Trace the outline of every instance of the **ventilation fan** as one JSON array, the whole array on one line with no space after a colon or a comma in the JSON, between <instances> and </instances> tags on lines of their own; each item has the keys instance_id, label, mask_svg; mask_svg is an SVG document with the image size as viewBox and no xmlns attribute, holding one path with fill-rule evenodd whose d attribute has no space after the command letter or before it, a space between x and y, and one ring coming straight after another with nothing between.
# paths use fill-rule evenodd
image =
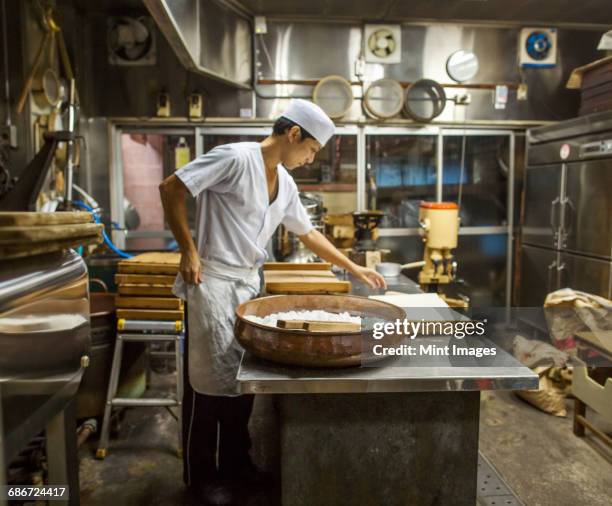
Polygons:
<instances>
[{"instance_id":1,"label":"ventilation fan","mask_svg":"<svg viewBox=\"0 0 612 506\"><path fill-rule=\"evenodd\" d=\"M365 61L372 63L399 63L401 60L401 27L398 25L365 25L364 29Z\"/></svg>"},{"instance_id":2,"label":"ventilation fan","mask_svg":"<svg viewBox=\"0 0 612 506\"><path fill-rule=\"evenodd\" d=\"M155 35L153 25L151 18L143 17L138 18L126 17L118 17L108 19L107 41L108 39L109 63L112 65L154 65L156 62L156 56Z\"/></svg>"},{"instance_id":3,"label":"ventilation fan","mask_svg":"<svg viewBox=\"0 0 612 506\"><path fill-rule=\"evenodd\" d=\"M557 33L556 29L536 28L522 28L520 35L520 65L523 67L530 67L549 68L556 66L557 40Z\"/></svg>"}]
</instances>

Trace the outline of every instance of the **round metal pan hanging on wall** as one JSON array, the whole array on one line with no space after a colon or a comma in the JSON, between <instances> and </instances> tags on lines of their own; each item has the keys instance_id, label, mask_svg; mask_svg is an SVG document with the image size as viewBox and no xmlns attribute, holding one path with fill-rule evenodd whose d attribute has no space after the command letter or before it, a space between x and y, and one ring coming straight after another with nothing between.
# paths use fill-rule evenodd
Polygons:
<instances>
[{"instance_id":1,"label":"round metal pan hanging on wall","mask_svg":"<svg viewBox=\"0 0 612 506\"><path fill-rule=\"evenodd\" d=\"M435 81L430 79L422 79L414 82L406 88L404 95L404 113L415 121L424 122L429 122L441 114L445 107L446 103L446 96L443 87Z\"/></svg>"},{"instance_id":2,"label":"round metal pan hanging on wall","mask_svg":"<svg viewBox=\"0 0 612 506\"><path fill-rule=\"evenodd\" d=\"M459 83L468 81L476 75L479 69L479 62L477 56L472 52L463 50L459 50L450 55L446 64L446 69L450 78Z\"/></svg>"},{"instance_id":3,"label":"round metal pan hanging on wall","mask_svg":"<svg viewBox=\"0 0 612 506\"><path fill-rule=\"evenodd\" d=\"M338 119L344 116L349 110L352 104L354 98L350 82L341 76L331 75L320 80L315 87L313 93L313 102L321 107L331 119Z\"/></svg>"},{"instance_id":4,"label":"round metal pan hanging on wall","mask_svg":"<svg viewBox=\"0 0 612 506\"><path fill-rule=\"evenodd\" d=\"M385 78L375 81L370 85L365 94L363 103L365 111L375 118L386 119L394 117L400 113L404 104L404 96L402 87L400 83L394 80Z\"/></svg>"},{"instance_id":5,"label":"round metal pan hanging on wall","mask_svg":"<svg viewBox=\"0 0 612 506\"><path fill-rule=\"evenodd\" d=\"M34 99L37 105L42 108L53 107L57 106L61 100L62 87L61 82L55 71L51 68L47 68L35 77L33 82L32 89Z\"/></svg>"}]
</instances>

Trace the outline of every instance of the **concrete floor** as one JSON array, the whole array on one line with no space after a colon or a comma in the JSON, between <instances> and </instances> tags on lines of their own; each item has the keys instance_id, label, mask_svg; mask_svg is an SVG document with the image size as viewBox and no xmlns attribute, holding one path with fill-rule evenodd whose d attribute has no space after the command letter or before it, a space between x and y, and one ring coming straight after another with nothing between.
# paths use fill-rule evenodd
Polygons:
<instances>
[{"instance_id":1,"label":"concrete floor","mask_svg":"<svg viewBox=\"0 0 612 506\"><path fill-rule=\"evenodd\" d=\"M590 435L581 440L573 436L571 419L573 403L568 401L568 418L558 418L540 412L508 392L493 393L485 391L481 397L480 450L498 470L507 483L527 506L607 506L612 504L612 462L604 457L602 449ZM88 441L80 450L81 505L85 506L190 505L183 491L182 462L176 455L177 427L175 421L164 408L127 409L117 438L112 439L108 456L102 462L94 459L97 440ZM273 419L271 397L257 397L251 424L253 439L253 458L261 469L273 470L276 455L270 445L276 430ZM252 498L245 506L265 506L275 504L271 494ZM162 383L171 377L161 378Z\"/></svg>"},{"instance_id":2,"label":"concrete floor","mask_svg":"<svg viewBox=\"0 0 612 506\"><path fill-rule=\"evenodd\" d=\"M612 453L587 431L585 438L576 438L572 433L573 401L566 400L568 414L566 418L557 417L541 412L520 399L510 392L482 392L481 397L480 450L491 462L520 499L528 506L595 506L612 504ZM601 421L593 411L587 410L587 419Z\"/></svg>"}]
</instances>

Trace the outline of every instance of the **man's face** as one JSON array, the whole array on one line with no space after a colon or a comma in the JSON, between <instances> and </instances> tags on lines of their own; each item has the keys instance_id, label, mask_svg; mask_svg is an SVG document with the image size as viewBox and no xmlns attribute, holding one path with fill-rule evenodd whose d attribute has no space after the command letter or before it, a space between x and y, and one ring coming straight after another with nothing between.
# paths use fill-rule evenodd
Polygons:
<instances>
[{"instance_id":1,"label":"man's face","mask_svg":"<svg viewBox=\"0 0 612 506\"><path fill-rule=\"evenodd\" d=\"M316 155L321 148L320 143L314 139L309 138L302 141L299 127L295 126L286 132L288 142L285 151L282 162L285 167L289 170L308 164L312 163Z\"/></svg>"}]
</instances>

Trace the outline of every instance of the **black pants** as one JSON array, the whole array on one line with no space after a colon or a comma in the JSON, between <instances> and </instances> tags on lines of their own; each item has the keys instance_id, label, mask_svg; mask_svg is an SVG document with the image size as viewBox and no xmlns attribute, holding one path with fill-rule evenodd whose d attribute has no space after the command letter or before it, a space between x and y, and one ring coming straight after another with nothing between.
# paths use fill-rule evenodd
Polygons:
<instances>
[{"instance_id":1,"label":"black pants","mask_svg":"<svg viewBox=\"0 0 612 506\"><path fill-rule=\"evenodd\" d=\"M184 477L185 484L189 486L197 486L217 478L229 479L239 478L241 474L252 466L249 454L251 443L248 427L249 419L252 411L254 395L243 395L235 397L205 395L195 392L190 383L188 373L188 348L189 330L187 326L184 347L184 393L182 407L183 418L182 422ZM185 309L185 321L188 322L187 309Z\"/></svg>"}]
</instances>

